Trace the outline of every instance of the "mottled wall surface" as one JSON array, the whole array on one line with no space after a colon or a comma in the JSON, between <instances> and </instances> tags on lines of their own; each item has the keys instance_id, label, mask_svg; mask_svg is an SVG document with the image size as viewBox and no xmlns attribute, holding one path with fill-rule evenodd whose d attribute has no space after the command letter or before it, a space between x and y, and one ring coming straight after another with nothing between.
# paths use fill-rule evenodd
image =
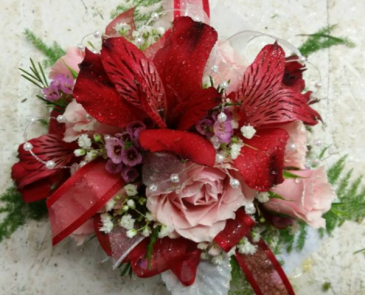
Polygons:
<instances>
[{"instance_id":1,"label":"mottled wall surface","mask_svg":"<svg viewBox=\"0 0 365 295\"><path fill-rule=\"evenodd\" d=\"M349 154L348 168L354 168L356 173L363 173L365 166L365 143L363 136L365 129L365 98L363 94L365 87L365 38L365 27L363 23L365 12L365 2L353 0L254 0L214 0L212 4L213 22L219 24L225 36L241 29L251 29L275 35L299 45L304 39L297 34L312 33L329 24L338 24L335 34L351 38L356 44L356 48L336 47L316 53L310 60L320 68L323 85L320 95L324 99L316 106L323 114L324 124L315 128L316 136L310 140L320 139L325 145L332 144L333 155L328 159L329 164L344 154ZM27 27L48 42L56 40L64 47L76 45L83 36L96 30L102 30L108 22L111 10L119 3L115 0L106 1L84 0L77 1L33 0L1 0L0 5L1 50L0 61L1 72L0 77L0 192L4 191L11 183L9 175L12 164L16 161L16 148L23 140L23 130L29 118L46 116L45 107L35 99L36 88L20 77L18 67L29 67L29 57L39 61L43 57L26 41L22 33ZM108 295L137 294L166 294L159 279L137 280L120 279L119 274L112 271L109 262L103 262L103 256L95 244L89 244L78 249L71 240L66 240L55 248L51 248L51 233L47 222L31 222L14 234L13 238L0 244L0 294L48 294L103 294ZM325 282L331 282L333 288L327 294L365 295L364 277L365 260L363 255L353 255L354 251L365 247L365 226L347 223L341 228L336 230L305 263L305 267L300 266L292 273L292 281L298 289L297 294L321 294L321 285ZM233 14L242 20L237 24L231 22L230 18L217 17L222 11ZM310 71L308 75L312 85L319 79L315 71ZM32 131L35 135L43 132L40 128Z\"/></svg>"}]
</instances>

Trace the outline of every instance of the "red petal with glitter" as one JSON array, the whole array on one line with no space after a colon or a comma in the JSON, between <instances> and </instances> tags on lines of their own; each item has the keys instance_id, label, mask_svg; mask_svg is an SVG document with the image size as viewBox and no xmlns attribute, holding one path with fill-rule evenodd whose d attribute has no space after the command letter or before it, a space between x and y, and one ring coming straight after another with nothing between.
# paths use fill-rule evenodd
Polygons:
<instances>
[{"instance_id":1,"label":"red petal with glitter","mask_svg":"<svg viewBox=\"0 0 365 295\"><path fill-rule=\"evenodd\" d=\"M154 276L163 272L170 269L178 264L185 255L187 251L190 242L184 238L172 239L168 238L158 239L154 246L153 251L150 262L150 265L148 260L145 256L146 251L142 256L137 259L135 259L131 262L133 271L138 277L145 278Z\"/></svg>"},{"instance_id":2,"label":"red petal with glitter","mask_svg":"<svg viewBox=\"0 0 365 295\"><path fill-rule=\"evenodd\" d=\"M82 104L89 114L102 123L123 128L127 123L137 120L142 120L147 117L144 112L123 99L116 90L113 84L109 79L102 65L101 59L99 54L94 54L90 51L86 49L86 55L84 60L80 65L80 71L73 93L78 103Z\"/></svg>"},{"instance_id":3,"label":"red petal with glitter","mask_svg":"<svg viewBox=\"0 0 365 295\"><path fill-rule=\"evenodd\" d=\"M101 59L105 70L109 78L122 98L140 109L144 110L157 125L161 128L167 128L159 113L164 114L167 110L164 87L155 67L135 45L121 37L119 38L111 38L104 41L101 55Z\"/></svg>"},{"instance_id":4,"label":"red petal with glitter","mask_svg":"<svg viewBox=\"0 0 365 295\"><path fill-rule=\"evenodd\" d=\"M145 130L140 133L140 143L143 148L152 152L170 152L181 157L182 159L191 161L201 165L214 166L215 160L215 149L211 143L202 137L196 134L183 131L167 130Z\"/></svg>"},{"instance_id":5,"label":"red petal with glitter","mask_svg":"<svg viewBox=\"0 0 365 295\"><path fill-rule=\"evenodd\" d=\"M134 20L134 8L131 9L121 14L120 14L106 27L105 34L108 36L116 36L120 34L115 30L115 26L120 23L126 24L130 25L131 28L126 35L126 37L132 37L132 32L136 30L136 28Z\"/></svg>"},{"instance_id":6,"label":"red petal with glitter","mask_svg":"<svg viewBox=\"0 0 365 295\"><path fill-rule=\"evenodd\" d=\"M238 169L245 183L252 188L261 191L268 191L272 186L283 182L284 180L282 175L284 163L284 155L286 144L288 139L288 135L286 131L282 129L269 129L260 131L250 140L244 140L245 145L241 150L241 154L234 162L235 167Z\"/></svg>"},{"instance_id":7,"label":"red petal with glitter","mask_svg":"<svg viewBox=\"0 0 365 295\"><path fill-rule=\"evenodd\" d=\"M180 117L177 129L182 130L188 130L200 120L206 116L210 110L211 110L221 103L221 96L215 88L212 87L207 89L202 89L192 95L191 99L186 103L181 103L178 107L174 109L173 113L176 117Z\"/></svg>"},{"instance_id":8,"label":"red petal with glitter","mask_svg":"<svg viewBox=\"0 0 365 295\"><path fill-rule=\"evenodd\" d=\"M193 21L190 17L180 17L175 19L173 27L162 49L157 52L154 59L154 63L164 83L167 99L168 109L171 110L182 102L186 102L190 100L193 94L199 91L202 87L202 78L206 64L212 49L217 40L217 32L211 27L205 24ZM177 123L173 112L168 112L167 121L168 126L174 127L173 125Z\"/></svg>"},{"instance_id":9,"label":"red petal with glitter","mask_svg":"<svg viewBox=\"0 0 365 295\"><path fill-rule=\"evenodd\" d=\"M298 92L288 88L282 87L282 83L285 70L285 51L276 43L274 44L265 46L259 54L251 66L245 72L242 85L236 95L236 99L242 100L241 111L242 118L241 123L245 124L249 124L256 127L281 123L286 123L299 120L310 125L316 125L320 116L316 111L309 107L303 96Z\"/></svg>"},{"instance_id":10,"label":"red petal with glitter","mask_svg":"<svg viewBox=\"0 0 365 295\"><path fill-rule=\"evenodd\" d=\"M255 224L254 220L241 209L236 212L236 219L228 219L224 230L219 233L214 239L214 240L225 252L229 252L232 248L238 244L240 240L247 235Z\"/></svg>"}]
</instances>

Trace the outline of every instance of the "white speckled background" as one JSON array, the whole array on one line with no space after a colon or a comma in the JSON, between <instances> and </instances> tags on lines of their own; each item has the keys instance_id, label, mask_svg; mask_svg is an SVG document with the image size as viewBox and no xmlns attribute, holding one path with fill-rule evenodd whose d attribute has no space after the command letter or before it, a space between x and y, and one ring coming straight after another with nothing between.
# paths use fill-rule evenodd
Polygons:
<instances>
[{"instance_id":1,"label":"white speckled background","mask_svg":"<svg viewBox=\"0 0 365 295\"><path fill-rule=\"evenodd\" d=\"M317 137L327 144L332 144L339 153L332 156L329 163L347 152L350 156L347 167L354 168L356 173L363 173L365 166L365 143L363 136L365 129L365 117L363 113L365 106L365 74L365 28L364 24L365 2L357 0L216 0L212 2L213 24L217 21L214 10L233 12L244 20L239 24L220 22L225 27L239 26L243 29L252 29L273 34L300 46L303 39L297 35L303 33L312 33L329 24L338 24L335 34L347 36L357 44L356 48L336 47L314 54L311 59L321 70L324 86L320 95L324 98L317 107L322 113L326 125L316 127ZM49 42L56 40L64 47L76 45L82 36L96 30L102 30L108 22L111 10L116 7L118 1L72 0L1 0L0 5L1 50L0 61L1 72L0 77L0 194L10 185L10 168L16 160L16 148L22 141L22 133L28 117L45 115L45 109L34 97L36 89L19 76L18 67L28 67L29 56L39 61L43 57L27 42L22 33L27 27ZM49 224L45 222L32 222L15 233L12 238L0 243L0 295L31 294L57 295L90 294L120 295L135 294L163 295L167 294L159 279L137 280L120 279L117 272L113 272L108 262L102 262L104 257L92 243L79 249L68 239L52 250ZM321 287L324 282L330 282L332 287L326 294L345 295L365 295L365 258L363 254L353 255L354 251L365 248L365 231L364 224L345 223L343 227L335 231L306 262L306 267L298 266L291 276L292 282L296 287L298 295L313 294L322 294ZM314 83L317 79L314 71L310 78Z\"/></svg>"}]
</instances>

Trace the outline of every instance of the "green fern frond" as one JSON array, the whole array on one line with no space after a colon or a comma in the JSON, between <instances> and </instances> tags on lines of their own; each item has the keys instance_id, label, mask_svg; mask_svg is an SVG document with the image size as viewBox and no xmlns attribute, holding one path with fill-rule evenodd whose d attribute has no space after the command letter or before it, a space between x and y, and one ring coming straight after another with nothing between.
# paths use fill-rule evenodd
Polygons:
<instances>
[{"instance_id":1,"label":"green fern frond","mask_svg":"<svg viewBox=\"0 0 365 295\"><path fill-rule=\"evenodd\" d=\"M317 32L313 34L302 34L299 36L308 36L308 39L300 46L299 50L304 56L308 56L313 53L323 49L338 45L343 45L351 48L356 46L352 41L345 37L336 37L331 35L332 31L338 26L336 25L331 25L321 29Z\"/></svg>"},{"instance_id":2,"label":"green fern frond","mask_svg":"<svg viewBox=\"0 0 365 295\"><path fill-rule=\"evenodd\" d=\"M47 209L45 201L41 201L28 204L24 202L21 195L14 186L7 190L0 197L0 202L3 204L0 208L0 216L4 215L0 224L0 242L4 239L8 238L20 227L25 224L27 220L31 219L35 220L39 220L47 215Z\"/></svg>"},{"instance_id":3,"label":"green fern frond","mask_svg":"<svg viewBox=\"0 0 365 295\"><path fill-rule=\"evenodd\" d=\"M54 42L52 46L49 46L46 44L38 37L32 32L28 29L26 29L24 33L28 41L29 41L40 51L48 58L44 61L44 66L52 66L58 59L66 54L65 52L57 42Z\"/></svg>"},{"instance_id":4,"label":"green fern frond","mask_svg":"<svg viewBox=\"0 0 365 295\"><path fill-rule=\"evenodd\" d=\"M357 177L354 181L350 181L353 174L353 170L348 171L344 175L346 156L338 160L328 171L328 178L330 183L337 187L336 192L339 201L333 204L331 210L324 215L326 222L326 230L330 235L336 227L340 226L347 220L358 222L362 221L365 217L365 188L361 189L362 180L362 176Z\"/></svg>"}]
</instances>

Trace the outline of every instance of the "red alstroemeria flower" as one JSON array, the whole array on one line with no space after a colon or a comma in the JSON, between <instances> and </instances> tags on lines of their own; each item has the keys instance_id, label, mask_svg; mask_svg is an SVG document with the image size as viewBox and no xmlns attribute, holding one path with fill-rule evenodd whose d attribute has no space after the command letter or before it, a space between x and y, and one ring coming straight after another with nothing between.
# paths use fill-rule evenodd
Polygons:
<instances>
[{"instance_id":1,"label":"red alstroemeria flower","mask_svg":"<svg viewBox=\"0 0 365 295\"><path fill-rule=\"evenodd\" d=\"M163 46L154 55L153 61L149 59L142 51L122 37L110 38L105 40L100 54L94 54L87 50L85 59L80 66L80 72L74 90L74 95L77 101L94 117L101 122L123 128L127 124L132 121L150 118L161 129L157 135L155 130L147 130L140 133L140 144L146 149L156 151L171 151L183 156L189 156L189 159L200 164L214 165L215 151L210 142L196 134L187 132L199 120L220 103L221 97L215 88L202 89L202 80L205 67L212 49L217 40L217 32L208 25L197 22L188 17L180 17L175 20L172 30L167 35ZM198 155L203 149L206 154Z\"/></svg>"},{"instance_id":2,"label":"red alstroemeria flower","mask_svg":"<svg viewBox=\"0 0 365 295\"><path fill-rule=\"evenodd\" d=\"M69 175L66 169L47 169L44 164L41 163L34 158L29 151L25 151L23 147L24 144L20 144L18 151L20 161L12 166L12 177L16 184L19 191L22 195L25 202L31 202L40 200L48 197L58 187L66 180ZM49 134L43 135L35 139L29 140L33 147L32 151L43 161L47 161L51 160L55 162L57 166L63 166L69 164L74 157L73 151L76 148L74 144L70 144L63 142L64 124L60 124L55 120L51 120L49 130ZM57 112L52 114L57 117Z\"/></svg>"},{"instance_id":3,"label":"red alstroemeria flower","mask_svg":"<svg viewBox=\"0 0 365 295\"><path fill-rule=\"evenodd\" d=\"M290 68L286 67L285 51L276 43L264 47L250 67L245 72L242 84L230 97L237 101L242 102L239 112L241 117L240 126L253 126L257 132L253 139L243 141L246 145L242 148L241 153L234 163L248 186L260 191L267 191L274 185L283 182L284 151L288 139L288 135L285 130L279 128L280 124L289 123L295 121L302 121L306 124L316 125L321 116L317 112L308 106L308 94L304 95L300 92L304 89L304 82L297 64L293 64ZM294 77L292 83L288 83L287 76L290 72Z\"/></svg>"}]
</instances>

